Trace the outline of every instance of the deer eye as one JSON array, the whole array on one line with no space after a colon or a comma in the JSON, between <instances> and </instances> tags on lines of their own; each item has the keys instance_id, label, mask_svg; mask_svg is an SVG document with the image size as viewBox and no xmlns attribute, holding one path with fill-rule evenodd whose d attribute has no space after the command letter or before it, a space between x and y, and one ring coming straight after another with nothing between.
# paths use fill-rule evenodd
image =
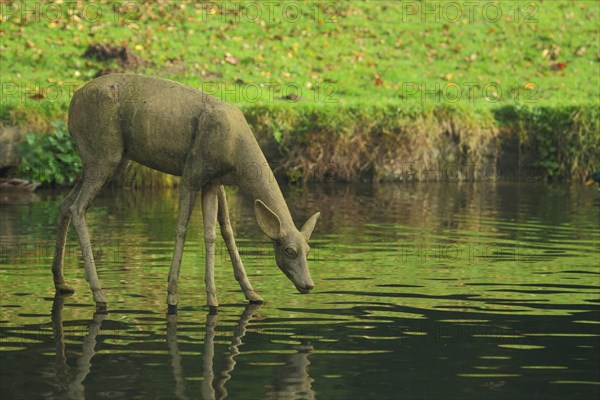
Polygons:
<instances>
[{"instance_id":1,"label":"deer eye","mask_svg":"<svg viewBox=\"0 0 600 400\"><path fill-rule=\"evenodd\" d=\"M285 252L286 256L292 259L293 259L297 258L298 254L297 253L294 249L288 247L288 248L285 249Z\"/></svg>"}]
</instances>

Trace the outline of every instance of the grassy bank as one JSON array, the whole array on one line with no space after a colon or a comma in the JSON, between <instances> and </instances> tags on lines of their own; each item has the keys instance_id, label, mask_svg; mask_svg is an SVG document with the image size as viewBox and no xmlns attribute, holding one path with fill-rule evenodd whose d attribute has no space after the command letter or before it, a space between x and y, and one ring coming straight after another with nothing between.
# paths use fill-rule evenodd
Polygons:
<instances>
[{"instance_id":1,"label":"grassy bank","mask_svg":"<svg viewBox=\"0 0 600 400\"><path fill-rule=\"evenodd\" d=\"M23 133L55 134L54 121L64 121L72 91L102 71L127 71L163 76L198 88L241 106L279 174L291 180L361 179L394 180L469 179L522 177L579 178L587 170L600 168L598 101L600 54L597 23L600 7L596 2L549 1L541 2L478 2L433 2L427 3L391 1L254 3L121 2L100 1L62 4L38 2L2 3L2 92L0 122L3 126L19 126ZM125 186L172 184L176 181L134 166L117 180ZM83 57L90 45L99 44L126 48L127 52L115 57ZM45 141L31 139L32 147ZM68 184L73 178L65 175L63 182Z\"/></svg>"},{"instance_id":2,"label":"grassy bank","mask_svg":"<svg viewBox=\"0 0 600 400\"><path fill-rule=\"evenodd\" d=\"M600 167L600 121L598 109L594 106L565 106L543 107L507 106L495 109L476 109L462 105L447 105L403 107L396 105L367 105L361 106L341 106L334 108L297 107L291 112L288 107L277 106L251 107L245 110L248 120L254 127L277 172L291 180L399 180L403 181L446 180L510 180L571 178L582 179L585 172Z\"/></svg>"},{"instance_id":3,"label":"grassy bank","mask_svg":"<svg viewBox=\"0 0 600 400\"><path fill-rule=\"evenodd\" d=\"M413 108L390 105L379 105L323 107L301 104L294 107L270 104L244 107L244 112L276 174L284 179L295 182L318 181L467 181L565 179L582 180L585 173L600 168L600 131L598 109L593 106L531 107L511 106L495 109L477 109L456 105L439 105L428 109L419 104ZM77 172L77 157L62 124L56 124L52 135L28 135L30 141L22 145L25 177L48 183L71 184ZM113 184L126 187L171 186L177 184L177 179L132 163L114 179Z\"/></svg>"}]
</instances>

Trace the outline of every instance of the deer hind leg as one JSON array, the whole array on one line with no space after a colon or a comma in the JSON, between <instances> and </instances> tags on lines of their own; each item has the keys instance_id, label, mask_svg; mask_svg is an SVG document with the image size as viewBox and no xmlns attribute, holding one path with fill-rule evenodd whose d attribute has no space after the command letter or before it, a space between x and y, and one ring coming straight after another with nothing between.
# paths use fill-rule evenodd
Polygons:
<instances>
[{"instance_id":1,"label":"deer hind leg","mask_svg":"<svg viewBox=\"0 0 600 400\"><path fill-rule=\"evenodd\" d=\"M225 242L232 262L235 278L238 282L247 300L252 303L262 303L263 301L262 297L254 292L254 290L248 278L243 264L236 245L229 216L225 190L223 186L220 186L218 192L218 206L219 210L218 215L218 219L221 231L221 234Z\"/></svg>"},{"instance_id":2,"label":"deer hind leg","mask_svg":"<svg viewBox=\"0 0 600 400\"><path fill-rule=\"evenodd\" d=\"M177 291L179 274L185 240L186 233L190 217L195 204L196 194L184 180L180 184L180 199L178 221L174 251L168 278L168 289L167 302L169 314L175 314L177 309L178 297Z\"/></svg>"},{"instance_id":3,"label":"deer hind leg","mask_svg":"<svg viewBox=\"0 0 600 400\"><path fill-rule=\"evenodd\" d=\"M116 158L110 159L110 157L92 162L86 164L84 159L84 169L82 177L82 185L80 190L75 199L69 208L72 218L73 225L77 233L84 261L85 275L88 282L98 309L104 310L107 304L106 298L103 294L97 273L95 264L85 216L87 210L106 182L114 173L120 164L120 153Z\"/></svg>"},{"instance_id":4,"label":"deer hind leg","mask_svg":"<svg viewBox=\"0 0 600 400\"><path fill-rule=\"evenodd\" d=\"M206 257L206 263L205 280L208 306L212 309L218 308L218 303L214 278L215 247L216 245L216 225L218 209L218 201L217 197L218 187L217 185L206 184L202 189L202 208L204 227L204 237Z\"/></svg>"},{"instance_id":5,"label":"deer hind leg","mask_svg":"<svg viewBox=\"0 0 600 400\"><path fill-rule=\"evenodd\" d=\"M63 273L64 256L64 252L67 233L71 217L69 209L75 200L81 189L83 180L83 176L77 182L75 186L71 191L64 199L59 208L57 219L57 233L55 251L52 266L52 270L54 283L57 293L73 293L74 289L66 283Z\"/></svg>"}]
</instances>

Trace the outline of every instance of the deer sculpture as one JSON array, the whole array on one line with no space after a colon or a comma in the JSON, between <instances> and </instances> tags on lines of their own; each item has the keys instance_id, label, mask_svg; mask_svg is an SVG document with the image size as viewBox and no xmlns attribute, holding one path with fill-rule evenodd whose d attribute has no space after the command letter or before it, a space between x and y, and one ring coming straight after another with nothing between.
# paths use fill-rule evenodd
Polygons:
<instances>
[{"instance_id":1,"label":"deer sculpture","mask_svg":"<svg viewBox=\"0 0 600 400\"><path fill-rule=\"evenodd\" d=\"M276 263L300 293L307 293L315 287L307 265L308 242L320 214L315 212L299 231L296 227L284 198L271 169L241 111L237 108L202 92L165 79L132 74L110 74L92 80L74 93L69 109L68 128L83 163L83 172L75 186L60 205L57 220L57 237L52 269L56 291L62 294L75 291L64 281L63 260L67 230L71 219L77 233L84 261L85 274L98 309L107 309L107 299L102 291L94 260L85 217L87 209L107 181L121 166L130 160L160 171L181 177L178 219L173 256L168 277L167 303L169 312L176 312L178 301L177 286L187 226L199 191L201 198L206 252L205 279L208 306L215 309L218 305L214 276L214 261L217 219L232 262L235 277L248 301L260 303L264 300L254 290L247 276L236 246L229 217L224 185L236 185L254 199L254 211L259 227L273 242Z\"/></svg>"}]
</instances>

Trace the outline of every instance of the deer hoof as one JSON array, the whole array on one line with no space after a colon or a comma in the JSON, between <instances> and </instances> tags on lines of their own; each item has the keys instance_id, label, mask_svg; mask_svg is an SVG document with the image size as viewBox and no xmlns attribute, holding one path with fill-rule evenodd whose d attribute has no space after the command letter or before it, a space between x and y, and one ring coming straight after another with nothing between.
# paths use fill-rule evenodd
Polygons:
<instances>
[{"instance_id":1,"label":"deer hoof","mask_svg":"<svg viewBox=\"0 0 600 400\"><path fill-rule=\"evenodd\" d=\"M209 315L218 315L218 307L216 306L209 306Z\"/></svg>"},{"instance_id":2,"label":"deer hoof","mask_svg":"<svg viewBox=\"0 0 600 400\"><path fill-rule=\"evenodd\" d=\"M177 315L177 304L168 304L168 308L167 313L169 315Z\"/></svg>"},{"instance_id":3,"label":"deer hoof","mask_svg":"<svg viewBox=\"0 0 600 400\"><path fill-rule=\"evenodd\" d=\"M102 314L107 313L107 303L105 302L96 302L96 312Z\"/></svg>"},{"instance_id":4,"label":"deer hoof","mask_svg":"<svg viewBox=\"0 0 600 400\"><path fill-rule=\"evenodd\" d=\"M264 302L263 298L259 295L253 291L246 294L246 299L252 304L260 304Z\"/></svg>"},{"instance_id":5,"label":"deer hoof","mask_svg":"<svg viewBox=\"0 0 600 400\"><path fill-rule=\"evenodd\" d=\"M57 293L61 294L68 293L74 293L75 291L71 286L64 282L60 283L55 283L55 286Z\"/></svg>"},{"instance_id":6,"label":"deer hoof","mask_svg":"<svg viewBox=\"0 0 600 400\"><path fill-rule=\"evenodd\" d=\"M106 297L100 289L95 289L97 290L93 290L93 295L94 301L98 304L102 304L106 305L107 301Z\"/></svg>"},{"instance_id":7,"label":"deer hoof","mask_svg":"<svg viewBox=\"0 0 600 400\"><path fill-rule=\"evenodd\" d=\"M172 293L168 292L167 299L167 303L169 307L172 306L177 306L178 303L178 299L177 294Z\"/></svg>"},{"instance_id":8,"label":"deer hoof","mask_svg":"<svg viewBox=\"0 0 600 400\"><path fill-rule=\"evenodd\" d=\"M210 307L218 307L218 302L216 294L209 292L207 292L207 305Z\"/></svg>"}]
</instances>

